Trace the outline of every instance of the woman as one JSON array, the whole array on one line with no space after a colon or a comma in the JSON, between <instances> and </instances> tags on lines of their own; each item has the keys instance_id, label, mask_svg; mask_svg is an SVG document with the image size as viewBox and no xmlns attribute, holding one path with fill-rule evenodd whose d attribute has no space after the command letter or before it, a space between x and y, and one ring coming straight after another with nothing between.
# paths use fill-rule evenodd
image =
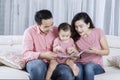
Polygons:
<instances>
[{"instance_id":1,"label":"woman","mask_svg":"<svg viewBox=\"0 0 120 80\"><path fill-rule=\"evenodd\" d=\"M94 80L94 75L100 74L105 72L104 68L103 67L102 57L103 55L107 55L109 54L109 50L108 46L104 32L100 29L99 28L95 28L91 19L87 13L83 12L76 14L73 19L72 22L72 27L73 33L72 38L74 39L77 46L77 50L80 52L82 50L84 50L90 48L90 50L88 50L84 53L79 56L81 57L77 60L77 64L83 66L78 68L80 68L80 72L78 78L77 76L77 80ZM76 50L74 49L72 49L71 52L76 52Z\"/></svg>"}]
</instances>

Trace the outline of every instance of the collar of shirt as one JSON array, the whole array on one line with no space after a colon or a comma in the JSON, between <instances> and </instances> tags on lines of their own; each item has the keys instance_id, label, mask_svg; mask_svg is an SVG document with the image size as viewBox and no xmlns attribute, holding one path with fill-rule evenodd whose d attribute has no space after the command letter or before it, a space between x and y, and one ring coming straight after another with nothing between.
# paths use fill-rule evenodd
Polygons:
<instances>
[{"instance_id":1,"label":"collar of shirt","mask_svg":"<svg viewBox=\"0 0 120 80\"><path fill-rule=\"evenodd\" d=\"M35 26L37 30L37 33L40 34L44 34L40 29L38 25L36 24ZM52 29L51 28L49 32L52 32L54 30Z\"/></svg>"}]
</instances>

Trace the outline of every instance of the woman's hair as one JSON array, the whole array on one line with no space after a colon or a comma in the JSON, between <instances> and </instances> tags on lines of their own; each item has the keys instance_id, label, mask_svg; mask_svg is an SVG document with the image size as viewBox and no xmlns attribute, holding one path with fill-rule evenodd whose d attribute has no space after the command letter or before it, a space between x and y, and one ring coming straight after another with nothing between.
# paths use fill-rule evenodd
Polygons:
<instances>
[{"instance_id":1,"label":"woman's hair","mask_svg":"<svg viewBox=\"0 0 120 80\"><path fill-rule=\"evenodd\" d=\"M72 29L73 34L72 32L72 38L76 41L81 37L78 33L75 28L75 22L79 20L83 20L86 24L90 23L90 27L88 28L92 28L90 29L95 28L91 19L88 14L84 12L81 12L77 14L73 17L71 25Z\"/></svg>"},{"instance_id":2,"label":"woman's hair","mask_svg":"<svg viewBox=\"0 0 120 80\"><path fill-rule=\"evenodd\" d=\"M52 13L48 10L39 10L41 11L37 11L35 15L35 20L38 25L41 25L42 24L42 20L45 19L45 20L53 18Z\"/></svg>"},{"instance_id":3,"label":"woman's hair","mask_svg":"<svg viewBox=\"0 0 120 80\"><path fill-rule=\"evenodd\" d=\"M60 32L60 30L66 31L70 30L71 33L71 25L67 23L61 23L58 27L58 32Z\"/></svg>"}]
</instances>

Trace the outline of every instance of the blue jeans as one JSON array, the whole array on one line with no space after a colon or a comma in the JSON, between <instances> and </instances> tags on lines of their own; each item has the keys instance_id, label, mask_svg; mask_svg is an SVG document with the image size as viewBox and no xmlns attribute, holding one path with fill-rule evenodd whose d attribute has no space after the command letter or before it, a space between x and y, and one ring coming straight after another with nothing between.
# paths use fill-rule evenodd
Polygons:
<instances>
[{"instance_id":1,"label":"blue jeans","mask_svg":"<svg viewBox=\"0 0 120 80\"><path fill-rule=\"evenodd\" d=\"M105 73L104 69L99 65L91 62L84 64L78 62L77 65L78 65L80 70L79 73L78 78L77 76L75 80L94 80L94 75L101 74L101 73Z\"/></svg>"},{"instance_id":2,"label":"blue jeans","mask_svg":"<svg viewBox=\"0 0 120 80\"><path fill-rule=\"evenodd\" d=\"M75 79L71 69L70 68L70 67L64 64L58 64L56 68L53 73L52 78L52 80L74 80Z\"/></svg>"},{"instance_id":3,"label":"blue jeans","mask_svg":"<svg viewBox=\"0 0 120 80\"><path fill-rule=\"evenodd\" d=\"M30 80L45 80L45 76L47 71L47 66L49 65L41 60L31 60L33 61L29 61L26 65L26 70L30 75ZM54 71L52 76L52 80L74 80L74 75L73 77L72 71L68 66L63 64L59 64Z\"/></svg>"}]
</instances>

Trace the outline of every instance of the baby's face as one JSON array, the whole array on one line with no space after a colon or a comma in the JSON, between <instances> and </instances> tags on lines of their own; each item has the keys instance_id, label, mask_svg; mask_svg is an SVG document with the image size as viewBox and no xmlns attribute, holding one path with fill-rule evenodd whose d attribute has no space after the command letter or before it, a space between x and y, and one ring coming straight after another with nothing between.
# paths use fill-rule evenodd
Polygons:
<instances>
[{"instance_id":1,"label":"baby's face","mask_svg":"<svg viewBox=\"0 0 120 80\"><path fill-rule=\"evenodd\" d=\"M70 39L71 35L71 34L70 30L66 31L60 30L59 34L59 38L63 41L65 41L69 39Z\"/></svg>"}]
</instances>

